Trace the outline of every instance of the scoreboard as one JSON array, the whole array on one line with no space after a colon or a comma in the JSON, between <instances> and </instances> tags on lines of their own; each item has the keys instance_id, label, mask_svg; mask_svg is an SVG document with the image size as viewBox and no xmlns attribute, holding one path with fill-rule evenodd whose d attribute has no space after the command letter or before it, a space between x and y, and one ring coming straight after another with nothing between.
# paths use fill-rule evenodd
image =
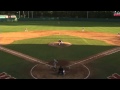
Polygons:
<instances>
[{"instance_id":1,"label":"scoreboard","mask_svg":"<svg viewBox=\"0 0 120 90\"><path fill-rule=\"evenodd\" d=\"M0 15L0 19L4 19L11 18L16 18L16 15Z\"/></svg>"},{"instance_id":2,"label":"scoreboard","mask_svg":"<svg viewBox=\"0 0 120 90\"><path fill-rule=\"evenodd\" d=\"M0 17L1 19L8 18L7 15L0 15Z\"/></svg>"},{"instance_id":3,"label":"scoreboard","mask_svg":"<svg viewBox=\"0 0 120 90\"><path fill-rule=\"evenodd\" d=\"M17 19L16 15L0 15L0 21L3 21L1 22L6 21L17 21Z\"/></svg>"}]
</instances>

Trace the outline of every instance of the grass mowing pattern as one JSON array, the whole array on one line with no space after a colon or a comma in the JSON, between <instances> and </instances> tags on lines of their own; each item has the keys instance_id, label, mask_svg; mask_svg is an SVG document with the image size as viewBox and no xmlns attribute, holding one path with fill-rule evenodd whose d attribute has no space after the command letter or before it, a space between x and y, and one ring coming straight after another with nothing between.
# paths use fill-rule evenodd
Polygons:
<instances>
[{"instance_id":1,"label":"grass mowing pattern","mask_svg":"<svg viewBox=\"0 0 120 90\"><path fill-rule=\"evenodd\" d=\"M119 32L120 32L120 22L98 22L82 21L60 21L60 24L58 24L58 21L36 21L32 22L33 21L29 22L0 22L0 33L5 32L16 32L23 31L27 28L29 31L42 30L82 30L83 26L84 27L86 31L104 32L111 33L115 33L115 34Z\"/></svg>"},{"instance_id":2,"label":"grass mowing pattern","mask_svg":"<svg viewBox=\"0 0 120 90\"><path fill-rule=\"evenodd\" d=\"M107 79L107 77L113 75L111 74L116 73L120 74L120 52L116 52L118 53L115 53L111 55L106 56L103 58L99 58L101 59L95 60L95 61L88 64L87 63L87 67L89 67L90 71L94 74L92 75L88 78L97 79Z\"/></svg>"},{"instance_id":3,"label":"grass mowing pattern","mask_svg":"<svg viewBox=\"0 0 120 90\"><path fill-rule=\"evenodd\" d=\"M115 46L112 46L103 42L104 41L100 41L89 39L81 38L70 36L63 36L56 35L52 36L49 36L45 37L35 38L23 40L16 41L10 45L4 46L6 47L17 51L22 52L31 56L44 60L53 60L54 58L58 59L71 60L79 60L92 55L98 53L99 53L106 50L113 48ZM54 42L59 40L60 38L63 41L72 43L72 46L63 48L59 48L50 46L48 46L48 43Z\"/></svg>"},{"instance_id":4,"label":"grass mowing pattern","mask_svg":"<svg viewBox=\"0 0 120 90\"><path fill-rule=\"evenodd\" d=\"M31 75L30 74L30 70L33 66L34 64L30 62L24 60L20 58L7 53L3 52L0 51L0 72L5 72L18 79L32 79Z\"/></svg>"}]
</instances>

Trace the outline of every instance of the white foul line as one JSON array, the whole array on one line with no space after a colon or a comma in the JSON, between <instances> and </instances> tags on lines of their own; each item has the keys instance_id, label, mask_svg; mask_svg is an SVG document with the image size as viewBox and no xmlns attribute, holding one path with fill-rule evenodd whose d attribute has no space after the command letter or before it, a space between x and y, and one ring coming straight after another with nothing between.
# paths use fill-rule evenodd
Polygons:
<instances>
[{"instance_id":1,"label":"white foul line","mask_svg":"<svg viewBox=\"0 0 120 90\"><path fill-rule=\"evenodd\" d=\"M19 57L21 56L21 58L24 58L25 60L25 58L30 60L33 61L37 62L38 63L46 65L52 67L51 65L45 63L40 61L40 60L27 55L21 53L7 48L0 46L0 50L1 50L8 53L12 54Z\"/></svg>"},{"instance_id":2,"label":"white foul line","mask_svg":"<svg viewBox=\"0 0 120 90\"><path fill-rule=\"evenodd\" d=\"M88 67L83 64L82 64L88 71L88 75L83 79L87 79L90 75L90 71Z\"/></svg>"},{"instance_id":3,"label":"white foul line","mask_svg":"<svg viewBox=\"0 0 120 90\"><path fill-rule=\"evenodd\" d=\"M52 67L52 66L43 62L39 61L40 60L27 55L21 53L13 50L11 50L7 48L0 46L0 50L1 50L8 53L12 54L16 56L21 56L22 58L26 58L32 61L38 62L38 63L46 65ZM117 52L120 51L120 47L110 50L108 50L104 52L98 54L94 56L79 62L72 64L68 66L66 67L68 67L81 63L91 59L93 59L99 56L105 55L109 55ZM84 78L84 79L88 78L90 74L90 70L84 65L82 63L83 66L87 68L88 72L88 74L86 78ZM32 71L34 67L38 65L39 64L36 65L32 68L30 72L32 77L36 79L37 79L37 78L33 76Z\"/></svg>"},{"instance_id":4,"label":"white foul line","mask_svg":"<svg viewBox=\"0 0 120 90\"><path fill-rule=\"evenodd\" d=\"M120 48L116 47L118 48L111 49L113 50L108 50L101 53L95 55L91 57L78 62L70 65L66 67L69 67L83 62L87 61L91 59L93 59L99 56L105 55L109 55L120 51Z\"/></svg>"},{"instance_id":5,"label":"white foul line","mask_svg":"<svg viewBox=\"0 0 120 90\"><path fill-rule=\"evenodd\" d=\"M31 76L35 79L39 79L35 77L32 73L33 69L39 64L36 64L30 71Z\"/></svg>"},{"instance_id":6,"label":"white foul line","mask_svg":"<svg viewBox=\"0 0 120 90\"><path fill-rule=\"evenodd\" d=\"M120 47L118 47L111 50L108 50L104 52L97 54L96 55L89 58L76 63L72 64L66 67L70 67L69 68L74 65L84 62L88 60L93 59L99 56L105 55L109 55L120 51ZM87 79L90 75L90 72L89 67L88 69L83 63L82 65L87 68L88 71L88 75L83 79Z\"/></svg>"}]
</instances>

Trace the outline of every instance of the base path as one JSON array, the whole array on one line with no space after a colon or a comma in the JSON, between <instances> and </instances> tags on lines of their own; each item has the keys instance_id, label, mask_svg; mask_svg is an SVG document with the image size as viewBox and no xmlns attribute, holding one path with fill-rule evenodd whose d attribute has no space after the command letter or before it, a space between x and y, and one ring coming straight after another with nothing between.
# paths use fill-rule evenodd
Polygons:
<instances>
[{"instance_id":1,"label":"base path","mask_svg":"<svg viewBox=\"0 0 120 90\"><path fill-rule=\"evenodd\" d=\"M30 56L16 51L6 48L2 46L0 46L0 50L2 51L13 55L24 59L25 60L27 60L34 63L38 63L52 67L52 66L48 64L42 60L40 60L36 58Z\"/></svg>"},{"instance_id":2,"label":"base path","mask_svg":"<svg viewBox=\"0 0 120 90\"><path fill-rule=\"evenodd\" d=\"M71 79L75 77L78 78L88 78L90 74L90 72L83 64L90 62L99 58L101 58L107 55L109 55L120 51L120 47L114 48L97 54L89 57L82 60L78 60L77 62L73 61L73 62L66 65L66 70L69 70L67 71L66 72L66 76L64 77L58 77L54 76L55 74L56 73L51 73L51 71L50 71L47 73L43 71L47 70L54 70L50 68L54 66L48 62L46 62L43 60L38 59L13 50L6 48L2 46L0 46L0 50L7 53L11 54L24 59L25 60L38 64L31 70L31 73L34 79L35 78L71 78ZM114 34L103 33L95 32L90 32L84 31L86 32L78 31L47 31L32 31L28 32L17 32L5 33L1 33L0 38L0 44L3 45L10 44L15 41L20 40L32 38L47 36L54 35L67 35L79 37L93 39L104 41L112 45L120 46L120 37L116 37L118 36ZM46 75L46 74L52 74L47 76ZM68 77L67 77L67 73L69 73ZM42 71L44 72L41 72L40 73L40 69ZM62 65L62 62L61 63ZM69 68L71 69L68 69ZM80 69L77 69L78 68ZM52 77L49 77L50 76Z\"/></svg>"},{"instance_id":3,"label":"base path","mask_svg":"<svg viewBox=\"0 0 120 90\"><path fill-rule=\"evenodd\" d=\"M93 39L98 40L105 41L105 42L113 45L120 46L120 36L119 38L117 34L103 33L97 32L93 32L83 31L85 32L79 31L64 31L66 30L62 31L64 30L60 31L59 30L51 31L47 31L43 30L45 31L38 31L22 32L18 32L2 33L0 35L0 44L2 45L9 44L13 42L18 40L22 40L31 38L35 38L40 37L54 35L66 35L78 37Z\"/></svg>"},{"instance_id":4,"label":"base path","mask_svg":"<svg viewBox=\"0 0 120 90\"><path fill-rule=\"evenodd\" d=\"M27 60L34 63L37 63L37 65L36 65L32 68L30 72L32 77L36 79L45 79L43 78L49 79L53 79L51 78L56 79L86 79L88 78L90 74L90 70L84 65L82 64L84 64L97 59L105 56L108 55L115 53L119 51L120 51L120 47L114 48L110 50L105 51L101 53L97 54L87 58L88 59L85 59L81 61L81 60L79 61L70 63L62 61L60 65L63 65L61 64L65 65L66 75L61 77L62 76L57 75L57 73L58 71L55 72L53 69L53 66L51 62L47 62L47 63L42 60L40 60L36 58L32 57L28 55L26 55L22 53L6 48L2 46L0 46L0 50L5 52L16 56L25 59L23 60Z\"/></svg>"},{"instance_id":5,"label":"base path","mask_svg":"<svg viewBox=\"0 0 120 90\"><path fill-rule=\"evenodd\" d=\"M85 59L78 61L76 61L76 62L72 64L67 66L67 67L71 67L72 66L80 63L81 64L85 64L90 62L99 58L101 58L105 56L110 55L112 54L120 51L120 47L116 47L116 48L111 49L97 54L89 57Z\"/></svg>"},{"instance_id":6,"label":"base path","mask_svg":"<svg viewBox=\"0 0 120 90\"><path fill-rule=\"evenodd\" d=\"M54 71L53 69L46 66L45 67L42 65L36 65L36 66L32 68L31 72L32 76L36 79L86 79L90 76L90 72L89 68L87 68L84 64L88 63L99 58L101 58L107 55L109 55L120 51L120 47L116 47L118 48L115 48L105 51L89 57L85 59L79 61L79 60L75 62L75 61L71 63L68 64L68 61L63 62L62 61L60 65L64 66L65 72L66 70L66 75L62 76L60 76L56 73L59 71ZM58 66L57 68L59 68Z\"/></svg>"}]
</instances>

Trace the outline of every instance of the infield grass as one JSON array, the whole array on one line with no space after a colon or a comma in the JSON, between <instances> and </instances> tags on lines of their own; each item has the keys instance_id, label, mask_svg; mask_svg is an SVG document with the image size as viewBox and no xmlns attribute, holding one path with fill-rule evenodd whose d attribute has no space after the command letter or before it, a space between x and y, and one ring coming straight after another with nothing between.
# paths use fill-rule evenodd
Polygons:
<instances>
[{"instance_id":1,"label":"infield grass","mask_svg":"<svg viewBox=\"0 0 120 90\"><path fill-rule=\"evenodd\" d=\"M92 55L98 53L112 48L116 46L112 46L102 41L95 40L89 39L81 38L70 36L65 36L53 35L55 36L51 36L36 38L28 39L16 41L13 43L9 45L5 46L6 47L23 53L40 59L50 61L48 60L53 60L55 58L59 60L79 60ZM48 45L48 43L55 42L59 40L60 39L64 42L70 42L72 45L68 47L62 48L53 47Z\"/></svg>"},{"instance_id":2,"label":"infield grass","mask_svg":"<svg viewBox=\"0 0 120 90\"><path fill-rule=\"evenodd\" d=\"M120 74L120 52L116 52L118 53L115 53L111 55L106 56L103 58L98 59L88 64L86 64L87 66L90 70L92 74L92 76L91 74L89 78L92 79L107 79L107 77L113 75L111 74L116 73Z\"/></svg>"}]
</instances>

